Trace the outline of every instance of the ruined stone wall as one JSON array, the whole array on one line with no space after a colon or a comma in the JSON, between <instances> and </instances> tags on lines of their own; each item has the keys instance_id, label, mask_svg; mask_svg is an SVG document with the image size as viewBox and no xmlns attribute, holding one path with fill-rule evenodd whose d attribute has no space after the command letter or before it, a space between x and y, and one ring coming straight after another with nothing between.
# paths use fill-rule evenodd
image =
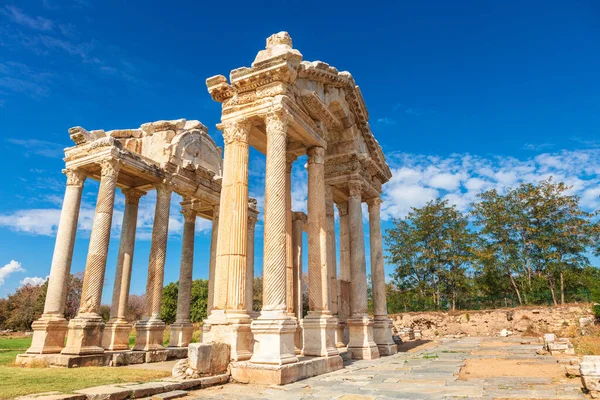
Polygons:
<instances>
[{"instance_id":1,"label":"ruined stone wall","mask_svg":"<svg viewBox=\"0 0 600 400\"><path fill-rule=\"evenodd\" d=\"M569 329L576 328L590 320L593 316L591 305L569 305L554 307L517 308L473 311L447 312L410 312L390 315L394 325L394 334L407 327L421 330L422 339L431 339L449 336L498 336L503 329L510 331L515 335L537 335L549 332L561 333Z\"/></svg>"}]
</instances>

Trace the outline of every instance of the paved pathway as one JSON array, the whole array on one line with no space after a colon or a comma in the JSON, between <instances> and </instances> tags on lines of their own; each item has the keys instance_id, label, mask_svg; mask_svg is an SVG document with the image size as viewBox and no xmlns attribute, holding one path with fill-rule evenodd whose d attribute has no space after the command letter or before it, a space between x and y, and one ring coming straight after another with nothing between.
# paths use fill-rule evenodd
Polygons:
<instances>
[{"instance_id":1,"label":"paved pathway","mask_svg":"<svg viewBox=\"0 0 600 400\"><path fill-rule=\"evenodd\" d=\"M372 361L352 361L341 370L280 387L266 387L233 383L189 393L189 398L216 399L330 399L356 400L363 399L417 399L421 400L466 398L474 399L587 399L581 391L579 379L569 379L562 375L554 357L536 355L534 351L540 348L541 344L522 345L519 338L462 338L428 343L409 350L410 344L406 345L397 355ZM459 379L459 372L466 362L472 362L475 368L466 368ZM475 366L495 364L495 359L499 368L484 368Z\"/></svg>"}]
</instances>

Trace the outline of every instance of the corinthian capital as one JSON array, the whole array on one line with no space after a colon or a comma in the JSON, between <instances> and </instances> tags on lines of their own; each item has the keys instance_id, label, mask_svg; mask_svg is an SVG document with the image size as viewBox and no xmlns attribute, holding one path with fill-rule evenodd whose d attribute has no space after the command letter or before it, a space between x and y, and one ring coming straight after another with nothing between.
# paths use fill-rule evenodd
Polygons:
<instances>
[{"instance_id":1,"label":"corinthian capital","mask_svg":"<svg viewBox=\"0 0 600 400\"><path fill-rule=\"evenodd\" d=\"M146 194L146 192L135 188L130 188L126 189L122 189L122 192L125 196L126 200L126 204L139 204L139 202L140 198Z\"/></svg>"},{"instance_id":2,"label":"corinthian capital","mask_svg":"<svg viewBox=\"0 0 600 400\"><path fill-rule=\"evenodd\" d=\"M236 142L248 143L249 135L251 127L252 126L250 121L242 120L244 121L239 121L229 122L224 124L223 131L223 136L225 144L230 144Z\"/></svg>"},{"instance_id":3,"label":"corinthian capital","mask_svg":"<svg viewBox=\"0 0 600 400\"><path fill-rule=\"evenodd\" d=\"M265 123L266 121L266 128L267 134L283 133L287 133L287 129L289 120L289 114L286 109L281 108L281 109L272 110L267 113Z\"/></svg>"},{"instance_id":4,"label":"corinthian capital","mask_svg":"<svg viewBox=\"0 0 600 400\"><path fill-rule=\"evenodd\" d=\"M66 169L63 171L67 177L67 186L71 186L82 187L86 178L86 174L83 171L71 169Z\"/></svg>"},{"instance_id":5,"label":"corinthian capital","mask_svg":"<svg viewBox=\"0 0 600 400\"><path fill-rule=\"evenodd\" d=\"M194 223L196 219L197 214L196 211L193 210L189 208L183 208L181 212L181 213L184 217L184 221L187 223Z\"/></svg>"},{"instance_id":6,"label":"corinthian capital","mask_svg":"<svg viewBox=\"0 0 600 400\"><path fill-rule=\"evenodd\" d=\"M119 160L111 158L105 159L100 162L101 168L101 177L111 177L116 178L120 170L122 164Z\"/></svg>"},{"instance_id":7,"label":"corinthian capital","mask_svg":"<svg viewBox=\"0 0 600 400\"><path fill-rule=\"evenodd\" d=\"M324 164L325 149L322 147L316 146L308 149L307 153L308 157L308 164Z\"/></svg>"},{"instance_id":8,"label":"corinthian capital","mask_svg":"<svg viewBox=\"0 0 600 400\"><path fill-rule=\"evenodd\" d=\"M362 183L359 181L349 181L348 184L348 188L350 197L360 197L362 193Z\"/></svg>"},{"instance_id":9,"label":"corinthian capital","mask_svg":"<svg viewBox=\"0 0 600 400\"><path fill-rule=\"evenodd\" d=\"M370 209L371 208L380 208L381 203L382 205L382 200L380 197L377 197L369 199L366 201Z\"/></svg>"}]
</instances>

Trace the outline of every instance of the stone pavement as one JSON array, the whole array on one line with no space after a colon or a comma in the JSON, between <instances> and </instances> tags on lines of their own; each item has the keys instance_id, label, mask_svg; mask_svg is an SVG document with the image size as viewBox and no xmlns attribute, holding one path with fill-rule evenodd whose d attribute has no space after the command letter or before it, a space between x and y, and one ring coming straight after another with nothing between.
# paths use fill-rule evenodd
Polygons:
<instances>
[{"instance_id":1,"label":"stone pavement","mask_svg":"<svg viewBox=\"0 0 600 400\"><path fill-rule=\"evenodd\" d=\"M587 399L581 390L580 379L567 379L557 364L556 357L535 355L535 351L541 347L541 342L523 345L520 338L464 338L460 339L445 339L438 342L431 342L408 350L409 343L396 355L371 361L353 361L346 364L344 369L281 387L265 387L232 383L189 393L189 398L216 399L394 399L492 399ZM474 368L467 367L460 373L462 367L471 362Z\"/></svg>"}]
</instances>

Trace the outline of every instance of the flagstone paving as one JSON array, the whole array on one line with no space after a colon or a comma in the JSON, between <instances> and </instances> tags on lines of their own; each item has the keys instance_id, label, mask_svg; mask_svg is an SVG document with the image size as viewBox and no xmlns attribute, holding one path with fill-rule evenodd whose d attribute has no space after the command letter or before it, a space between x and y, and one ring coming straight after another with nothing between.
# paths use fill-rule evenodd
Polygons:
<instances>
[{"instance_id":1,"label":"flagstone paving","mask_svg":"<svg viewBox=\"0 0 600 400\"><path fill-rule=\"evenodd\" d=\"M233 383L189 393L189 398L228 399L334 399L348 400L371 399L413 399L417 400L444 399L588 399L581 391L580 379L566 379L553 356L542 356L535 353L542 345L537 343L523 345L520 338L465 338L461 339L447 339L415 347L409 351L403 349L396 355L371 361L354 361L347 363L342 370L279 387L272 386L268 387ZM486 364L486 374L469 368L461 370L469 360L475 365ZM505 369L505 365L518 365L518 373L524 371L522 376L510 376L516 372ZM496 364L498 368L488 368ZM472 379L468 375L479 376Z\"/></svg>"}]
</instances>

